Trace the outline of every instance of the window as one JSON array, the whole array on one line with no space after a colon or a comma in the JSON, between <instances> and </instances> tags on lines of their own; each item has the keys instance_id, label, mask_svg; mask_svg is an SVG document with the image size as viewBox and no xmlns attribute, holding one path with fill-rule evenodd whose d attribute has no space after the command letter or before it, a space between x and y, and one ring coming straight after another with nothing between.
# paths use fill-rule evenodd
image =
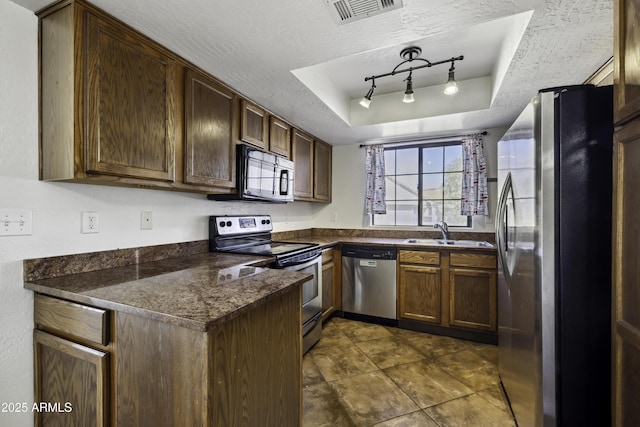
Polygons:
<instances>
[{"instance_id":1,"label":"window","mask_svg":"<svg viewBox=\"0 0 640 427\"><path fill-rule=\"evenodd\" d=\"M373 215L372 224L398 226L430 226L439 221L445 221L449 226L471 227L471 217L460 215L460 206L462 179L462 148L460 140L437 144L429 143L398 147L385 147L385 174L387 213L383 215Z\"/></svg>"}]
</instances>

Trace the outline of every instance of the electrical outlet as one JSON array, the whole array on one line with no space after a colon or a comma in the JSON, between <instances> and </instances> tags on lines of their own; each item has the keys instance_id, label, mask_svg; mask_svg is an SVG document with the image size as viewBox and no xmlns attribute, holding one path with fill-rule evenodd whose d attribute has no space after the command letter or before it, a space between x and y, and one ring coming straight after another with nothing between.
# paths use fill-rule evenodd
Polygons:
<instances>
[{"instance_id":1,"label":"electrical outlet","mask_svg":"<svg viewBox=\"0 0 640 427\"><path fill-rule=\"evenodd\" d=\"M337 222L338 217L338 213L334 211L334 212L331 213L331 222Z\"/></svg>"},{"instance_id":2,"label":"electrical outlet","mask_svg":"<svg viewBox=\"0 0 640 427\"><path fill-rule=\"evenodd\" d=\"M141 222L140 229L143 230L153 230L152 213L151 211L142 211L141 214Z\"/></svg>"},{"instance_id":3,"label":"electrical outlet","mask_svg":"<svg viewBox=\"0 0 640 427\"><path fill-rule=\"evenodd\" d=\"M0 212L0 236L21 235L32 235L32 210L8 210L2 209Z\"/></svg>"},{"instance_id":4,"label":"electrical outlet","mask_svg":"<svg viewBox=\"0 0 640 427\"><path fill-rule=\"evenodd\" d=\"M98 212L84 211L86 212L82 212L82 228L81 232L85 234L88 233L99 233L99 227Z\"/></svg>"}]
</instances>

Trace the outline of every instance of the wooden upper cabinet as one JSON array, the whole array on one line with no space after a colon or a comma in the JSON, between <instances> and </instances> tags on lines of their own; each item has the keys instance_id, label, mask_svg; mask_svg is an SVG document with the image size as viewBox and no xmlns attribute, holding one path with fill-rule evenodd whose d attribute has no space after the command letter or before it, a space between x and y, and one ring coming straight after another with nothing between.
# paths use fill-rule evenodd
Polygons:
<instances>
[{"instance_id":1,"label":"wooden upper cabinet","mask_svg":"<svg viewBox=\"0 0 640 427\"><path fill-rule=\"evenodd\" d=\"M203 74L186 68L185 75L185 130L184 179L185 183L224 188L235 188L236 182L236 169L237 113L238 109L237 95L229 89L211 78Z\"/></svg>"},{"instance_id":2,"label":"wooden upper cabinet","mask_svg":"<svg viewBox=\"0 0 640 427\"><path fill-rule=\"evenodd\" d=\"M332 148L329 144L316 140L314 143L314 188L313 186L314 199L321 201L331 202L332 170Z\"/></svg>"},{"instance_id":3,"label":"wooden upper cabinet","mask_svg":"<svg viewBox=\"0 0 640 427\"><path fill-rule=\"evenodd\" d=\"M614 20L614 123L620 124L640 115L640 77L638 67L640 60L640 36L637 30L640 2L636 0L619 0L615 1Z\"/></svg>"},{"instance_id":4,"label":"wooden upper cabinet","mask_svg":"<svg viewBox=\"0 0 640 427\"><path fill-rule=\"evenodd\" d=\"M269 144L269 124L267 112L262 108L244 99L241 101L241 125L240 138L241 140L266 150Z\"/></svg>"},{"instance_id":5,"label":"wooden upper cabinet","mask_svg":"<svg viewBox=\"0 0 640 427\"><path fill-rule=\"evenodd\" d=\"M84 0L68 0L55 3L39 12L40 143L39 147L40 179L167 189L205 193L231 193L236 187L236 145L239 140L287 158L297 157L294 195L299 200L330 201L330 147L320 144L314 148L314 139L298 131L297 148L292 146L292 127L260 106L245 99L204 71L122 22ZM319 182L314 193L314 178Z\"/></svg>"},{"instance_id":6,"label":"wooden upper cabinet","mask_svg":"<svg viewBox=\"0 0 640 427\"><path fill-rule=\"evenodd\" d=\"M76 180L99 179L111 182L136 183L135 179L170 184L175 178L176 77L177 61L158 45L121 23L80 2L72 2L61 7L56 5L40 14L40 79L41 130L40 141L41 179L56 180Z\"/></svg>"},{"instance_id":7,"label":"wooden upper cabinet","mask_svg":"<svg viewBox=\"0 0 640 427\"><path fill-rule=\"evenodd\" d=\"M287 158L291 158L291 126L287 123L273 116L269 116L269 151Z\"/></svg>"},{"instance_id":8,"label":"wooden upper cabinet","mask_svg":"<svg viewBox=\"0 0 640 427\"><path fill-rule=\"evenodd\" d=\"M295 165L294 188L294 195L296 200L310 201L331 202L332 170L332 147L328 144L313 138L300 130L294 128L292 132L291 144L292 150L292 159Z\"/></svg>"},{"instance_id":9,"label":"wooden upper cabinet","mask_svg":"<svg viewBox=\"0 0 640 427\"><path fill-rule=\"evenodd\" d=\"M175 76L176 62L142 38L131 33L116 23L102 19L85 11L86 36L84 57L86 66L86 128L87 145L86 171L107 174L173 181L174 177Z\"/></svg>"},{"instance_id":10,"label":"wooden upper cabinet","mask_svg":"<svg viewBox=\"0 0 640 427\"><path fill-rule=\"evenodd\" d=\"M294 184L294 198L301 200L313 200L313 179L314 151L313 147L314 143L313 138L297 129L293 129L292 144L292 159L295 165Z\"/></svg>"}]
</instances>

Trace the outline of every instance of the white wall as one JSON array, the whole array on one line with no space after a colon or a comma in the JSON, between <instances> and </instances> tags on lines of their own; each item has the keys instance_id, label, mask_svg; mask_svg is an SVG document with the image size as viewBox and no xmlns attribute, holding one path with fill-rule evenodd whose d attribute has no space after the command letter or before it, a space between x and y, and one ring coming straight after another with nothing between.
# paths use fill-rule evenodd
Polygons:
<instances>
[{"instance_id":1,"label":"white wall","mask_svg":"<svg viewBox=\"0 0 640 427\"><path fill-rule=\"evenodd\" d=\"M357 144L333 147L333 162L332 203L319 205L314 207L313 226L323 228L368 228L369 220L364 214L365 171L365 150ZM493 178L497 177L497 141L506 133L506 128L487 129L488 133L484 138L485 154L487 159L488 177ZM493 232L495 209L499 195L496 182L489 182L490 213L489 217L479 216L473 217L473 232ZM380 229L386 227L374 227Z\"/></svg>"},{"instance_id":2,"label":"white wall","mask_svg":"<svg viewBox=\"0 0 640 427\"><path fill-rule=\"evenodd\" d=\"M228 203L208 201L205 196L154 190L133 189L38 181L37 18L33 13L7 0L0 0L0 107L0 209L29 209L33 216L33 231L31 236L0 237L0 402L32 402L33 386L32 330L33 326L32 291L23 290L22 260L57 255L208 239L208 216L214 214L265 213L273 215L275 232L311 227L312 209L309 203L278 205L240 202ZM96 234L80 234L82 210L99 212L100 233ZM9 414L0 412L0 426L33 426L33 414ZM152 211L154 230L140 231L140 213L143 209Z\"/></svg>"}]
</instances>

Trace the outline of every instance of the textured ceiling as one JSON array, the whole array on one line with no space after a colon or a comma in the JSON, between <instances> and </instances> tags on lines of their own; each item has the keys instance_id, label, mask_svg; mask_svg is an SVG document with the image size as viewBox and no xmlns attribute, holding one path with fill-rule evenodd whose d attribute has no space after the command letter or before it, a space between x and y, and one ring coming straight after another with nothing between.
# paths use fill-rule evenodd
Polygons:
<instances>
[{"instance_id":1,"label":"textured ceiling","mask_svg":"<svg viewBox=\"0 0 640 427\"><path fill-rule=\"evenodd\" d=\"M297 126L334 145L339 145L383 138L397 138L465 132L509 125L540 88L581 83L613 55L613 2L609 0L482 0L462 2L458 0L405 0L403 8L339 26L331 16L324 0L244 0L224 1L196 0L176 2L150 0L92 0L93 3L194 63L246 96ZM340 71L329 72L341 104L347 96L354 104L369 89L363 78L378 71L371 61L379 56L383 70L388 63L399 63L399 50L420 41L426 59L437 60L464 54L465 61L456 64L457 79L471 78L475 67L491 68L491 95L487 108L479 107L472 111L460 112L450 109L443 113L432 111L423 119L421 111L414 111L409 121L397 116L392 121L352 126L349 107L338 113L297 78L291 71L316 66L328 69L337 64ZM497 42L501 51L509 51L509 62L478 65L464 69L466 59L479 51L493 57ZM515 15L528 17L523 32L506 31L506 38L490 29L506 19ZM51 2L41 0L12 0L18 4L35 11ZM481 37L469 37L479 28L485 28L486 48ZM446 64L425 72L446 75ZM465 103L461 89L456 103ZM353 58L362 58L364 66L354 63ZM409 105L421 109L418 102Z\"/></svg>"}]
</instances>

